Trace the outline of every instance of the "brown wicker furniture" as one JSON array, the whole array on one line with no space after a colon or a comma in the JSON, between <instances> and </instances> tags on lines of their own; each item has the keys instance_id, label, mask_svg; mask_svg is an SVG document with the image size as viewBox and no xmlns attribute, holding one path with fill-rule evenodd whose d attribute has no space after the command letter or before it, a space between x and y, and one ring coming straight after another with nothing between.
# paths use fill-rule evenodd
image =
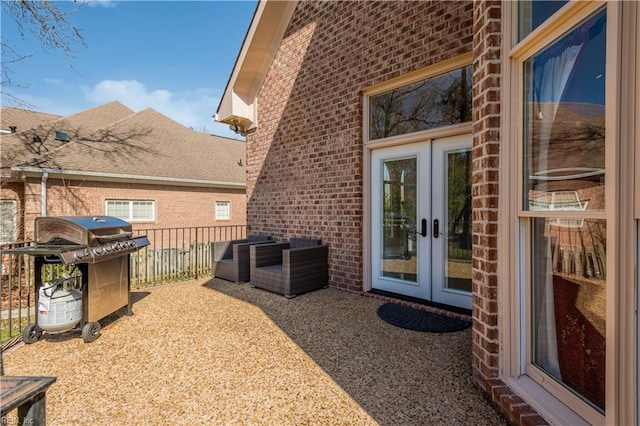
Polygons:
<instances>
[{"instance_id":1,"label":"brown wicker furniture","mask_svg":"<svg viewBox=\"0 0 640 426\"><path fill-rule=\"evenodd\" d=\"M245 282L250 280L250 269L249 246L256 244L260 244L272 242L271 236L265 236L249 235L247 239L242 239L216 242L212 243L212 275L216 277L235 282L236 283Z\"/></svg>"},{"instance_id":2,"label":"brown wicker furniture","mask_svg":"<svg viewBox=\"0 0 640 426\"><path fill-rule=\"evenodd\" d=\"M289 242L254 245L250 247L250 263L251 277L250 286L282 294L289 299L299 294L328 286L328 246L320 244L322 240L298 238L291 238Z\"/></svg>"}]
</instances>

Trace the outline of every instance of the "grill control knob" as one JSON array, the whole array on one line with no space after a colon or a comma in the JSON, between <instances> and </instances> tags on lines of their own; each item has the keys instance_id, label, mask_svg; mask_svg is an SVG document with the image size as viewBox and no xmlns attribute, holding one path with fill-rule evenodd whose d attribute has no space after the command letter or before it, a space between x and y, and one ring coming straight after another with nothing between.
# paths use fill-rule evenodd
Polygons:
<instances>
[{"instance_id":1,"label":"grill control knob","mask_svg":"<svg viewBox=\"0 0 640 426\"><path fill-rule=\"evenodd\" d=\"M73 256L75 260L80 260L84 258L85 256L86 255L82 252L75 252Z\"/></svg>"},{"instance_id":2,"label":"grill control knob","mask_svg":"<svg viewBox=\"0 0 640 426\"><path fill-rule=\"evenodd\" d=\"M102 254L103 250L103 248L101 247L96 247L94 250L94 254L97 255L98 255Z\"/></svg>"}]
</instances>

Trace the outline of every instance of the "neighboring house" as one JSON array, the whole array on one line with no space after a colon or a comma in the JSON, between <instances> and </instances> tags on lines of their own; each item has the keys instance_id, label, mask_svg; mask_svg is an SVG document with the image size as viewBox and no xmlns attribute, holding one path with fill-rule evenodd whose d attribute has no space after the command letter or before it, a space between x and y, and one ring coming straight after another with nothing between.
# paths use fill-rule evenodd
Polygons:
<instances>
[{"instance_id":1,"label":"neighboring house","mask_svg":"<svg viewBox=\"0 0 640 426\"><path fill-rule=\"evenodd\" d=\"M471 357L474 381L514 424L638 424L639 323L637 319L640 188L640 2L448 1L282 2L260 1L215 118L238 128L247 138L247 221L253 232L273 235L278 239L301 236L320 238L330 246L330 285L338 288L470 309L474 320Z\"/></svg>"},{"instance_id":2,"label":"neighboring house","mask_svg":"<svg viewBox=\"0 0 640 426\"><path fill-rule=\"evenodd\" d=\"M2 208L2 243L33 238L33 221L37 216L78 215L109 215L121 217L131 222L135 229L206 226L242 225L246 223L245 174L245 142L192 131L152 109L146 109L137 113L118 102L112 102L64 117L60 117L7 107L2 108L0 143L2 183L0 189Z\"/></svg>"}]
</instances>

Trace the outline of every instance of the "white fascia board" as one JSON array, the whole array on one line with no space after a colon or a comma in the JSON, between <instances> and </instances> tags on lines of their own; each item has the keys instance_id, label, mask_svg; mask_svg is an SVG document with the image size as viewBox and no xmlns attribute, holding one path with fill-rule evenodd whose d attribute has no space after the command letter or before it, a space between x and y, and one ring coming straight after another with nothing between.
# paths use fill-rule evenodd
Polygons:
<instances>
[{"instance_id":1,"label":"white fascia board","mask_svg":"<svg viewBox=\"0 0 640 426\"><path fill-rule=\"evenodd\" d=\"M257 105L256 98L275 56L298 2L297 0L286 1L272 0L261 0L258 5L254 17L243 44L217 111L214 117L215 121L231 124L237 124L245 131L257 125Z\"/></svg>"},{"instance_id":2,"label":"white fascia board","mask_svg":"<svg viewBox=\"0 0 640 426\"><path fill-rule=\"evenodd\" d=\"M256 97L250 98L247 102L246 98L233 91L232 87L228 87L223 97L218 110L214 117L215 121L230 124L236 124L245 130L255 127L257 114L256 101Z\"/></svg>"},{"instance_id":3,"label":"white fascia board","mask_svg":"<svg viewBox=\"0 0 640 426\"><path fill-rule=\"evenodd\" d=\"M11 170L25 177L38 177L46 173L51 178L97 181L140 183L140 184L184 186L211 187L234 189L246 189L246 183L242 182L232 182L179 178L118 174L102 173L98 172L76 171L27 167L12 167Z\"/></svg>"}]
</instances>

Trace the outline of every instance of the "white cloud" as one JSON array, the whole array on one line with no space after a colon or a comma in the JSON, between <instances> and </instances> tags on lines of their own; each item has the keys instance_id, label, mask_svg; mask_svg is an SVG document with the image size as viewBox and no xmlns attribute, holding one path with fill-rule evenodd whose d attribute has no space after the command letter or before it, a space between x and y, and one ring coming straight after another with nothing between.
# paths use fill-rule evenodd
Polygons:
<instances>
[{"instance_id":1,"label":"white cloud","mask_svg":"<svg viewBox=\"0 0 640 426\"><path fill-rule=\"evenodd\" d=\"M212 122L211 116L215 113L219 100L214 94L212 89L203 88L180 92L173 92L163 89L149 89L142 83L136 80L103 80L91 88L84 88L85 96L87 100L96 105L112 101L118 101L135 111L140 111L147 108L151 108L184 125L198 131L206 128L209 132L237 138L233 133L226 132L227 126Z\"/></svg>"},{"instance_id":2,"label":"white cloud","mask_svg":"<svg viewBox=\"0 0 640 426\"><path fill-rule=\"evenodd\" d=\"M91 7L100 7L111 8L116 7L117 2L112 0L80 0L80 3L86 4Z\"/></svg>"},{"instance_id":3,"label":"white cloud","mask_svg":"<svg viewBox=\"0 0 640 426\"><path fill-rule=\"evenodd\" d=\"M46 83L52 88L56 88L55 92L49 91L47 96L33 96L29 94L20 92L11 94L15 97L2 96L2 105L34 110L63 116L77 113L89 108L113 101L119 101L134 111L138 112L147 108L152 108L184 126L192 128L197 131L205 131L221 136L239 139L242 138L230 130L228 125L214 122L211 117L215 112L219 102L219 97L215 95L214 90L207 88L194 89L180 92L163 89L150 89L137 80L104 80L92 87L71 87L56 79L47 79ZM82 93L76 93L78 88Z\"/></svg>"}]
</instances>

